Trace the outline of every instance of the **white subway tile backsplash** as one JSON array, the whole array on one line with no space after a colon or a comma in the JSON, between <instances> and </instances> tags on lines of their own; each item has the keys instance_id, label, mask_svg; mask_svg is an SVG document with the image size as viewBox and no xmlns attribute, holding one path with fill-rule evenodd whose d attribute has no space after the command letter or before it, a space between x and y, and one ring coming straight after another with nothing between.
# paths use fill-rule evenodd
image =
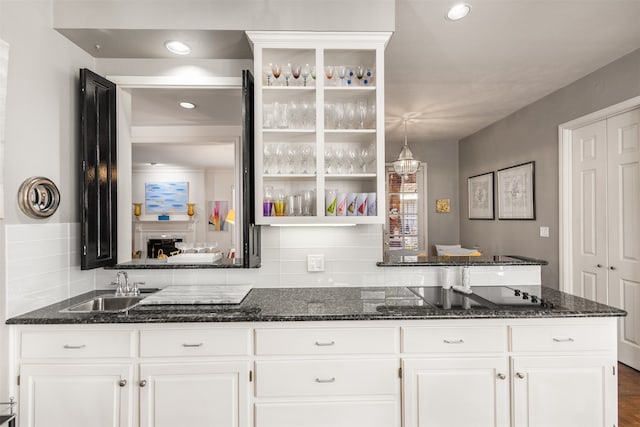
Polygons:
<instances>
[{"instance_id":1,"label":"white subway tile backsplash","mask_svg":"<svg viewBox=\"0 0 640 427\"><path fill-rule=\"evenodd\" d=\"M8 243L35 241L39 241L57 239L64 239L68 238L69 224L63 223L49 223L47 224L29 224L7 225L6 230L6 239Z\"/></svg>"}]
</instances>

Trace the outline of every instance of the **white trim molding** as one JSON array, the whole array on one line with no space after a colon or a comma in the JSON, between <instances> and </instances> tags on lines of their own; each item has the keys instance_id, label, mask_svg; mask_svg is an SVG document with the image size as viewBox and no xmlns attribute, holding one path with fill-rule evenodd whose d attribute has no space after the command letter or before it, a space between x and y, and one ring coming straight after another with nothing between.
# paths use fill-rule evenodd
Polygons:
<instances>
[{"instance_id":1,"label":"white trim molding","mask_svg":"<svg viewBox=\"0 0 640 427\"><path fill-rule=\"evenodd\" d=\"M621 113L640 107L640 95L630 99L567 122L558 126L559 144L559 264L559 290L572 294L574 293L572 263L573 256L572 235L572 199L573 185L571 177L572 173L571 155L572 135L574 130Z\"/></svg>"}]
</instances>

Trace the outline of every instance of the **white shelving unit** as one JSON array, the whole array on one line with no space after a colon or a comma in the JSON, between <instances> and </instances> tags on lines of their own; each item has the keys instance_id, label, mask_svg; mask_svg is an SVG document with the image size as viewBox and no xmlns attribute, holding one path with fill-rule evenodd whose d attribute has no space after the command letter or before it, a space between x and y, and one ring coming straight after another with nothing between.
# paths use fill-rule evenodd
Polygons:
<instances>
[{"instance_id":1,"label":"white shelving unit","mask_svg":"<svg viewBox=\"0 0 640 427\"><path fill-rule=\"evenodd\" d=\"M256 224L283 224L383 224L385 219L384 130L384 50L392 33L246 32L254 50L255 100L255 170ZM295 195L307 190L314 190L315 198L312 216L283 216L263 215L264 186L283 190L286 195ZM339 193L376 193L376 214L364 216L325 216L325 190L335 190ZM268 65L277 63L285 67L288 63L315 66L315 78L309 76L305 86L302 77L295 79L291 76L287 87L283 74L277 79L267 76ZM275 155L282 165L284 153L273 154L279 148L306 146L312 149L304 162L308 167L297 170L285 159L285 170L272 164ZM348 84L349 75L341 80L336 69L331 80L325 76L325 66L344 66L354 71L359 64L372 73L372 78L359 80L355 75ZM338 170L331 170L333 163L325 163L325 152L343 154L346 159L336 163L343 166ZM343 115L335 112L342 109Z\"/></svg>"}]
</instances>

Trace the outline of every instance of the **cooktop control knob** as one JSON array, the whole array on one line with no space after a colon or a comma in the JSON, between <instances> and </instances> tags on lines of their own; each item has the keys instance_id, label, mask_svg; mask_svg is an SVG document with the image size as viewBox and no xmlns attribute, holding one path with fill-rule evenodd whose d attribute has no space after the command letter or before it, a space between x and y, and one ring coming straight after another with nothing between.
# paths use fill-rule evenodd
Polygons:
<instances>
[{"instance_id":1,"label":"cooktop control knob","mask_svg":"<svg viewBox=\"0 0 640 427\"><path fill-rule=\"evenodd\" d=\"M522 298L525 300L529 299L529 294L525 292L522 294Z\"/></svg>"},{"instance_id":2,"label":"cooktop control knob","mask_svg":"<svg viewBox=\"0 0 640 427\"><path fill-rule=\"evenodd\" d=\"M538 299L536 295L531 295L531 303L537 303L538 301Z\"/></svg>"},{"instance_id":3,"label":"cooktop control knob","mask_svg":"<svg viewBox=\"0 0 640 427\"><path fill-rule=\"evenodd\" d=\"M520 296L521 295L520 290L515 289L517 290L514 291L514 295L516 296Z\"/></svg>"}]
</instances>

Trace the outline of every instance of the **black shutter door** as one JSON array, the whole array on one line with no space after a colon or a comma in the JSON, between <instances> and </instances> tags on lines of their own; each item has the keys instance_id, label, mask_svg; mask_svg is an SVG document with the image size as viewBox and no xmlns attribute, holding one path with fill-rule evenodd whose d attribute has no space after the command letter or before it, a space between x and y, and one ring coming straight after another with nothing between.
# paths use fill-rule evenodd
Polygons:
<instances>
[{"instance_id":1,"label":"black shutter door","mask_svg":"<svg viewBox=\"0 0 640 427\"><path fill-rule=\"evenodd\" d=\"M80 115L81 175L80 179L81 209L81 270L115 265L117 261L117 204L116 200L117 180L116 119L116 85L87 69L80 69Z\"/></svg>"},{"instance_id":2,"label":"black shutter door","mask_svg":"<svg viewBox=\"0 0 640 427\"><path fill-rule=\"evenodd\" d=\"M260 235L260 227L255 224L254 159L254 80L252 75L249 70L243 70L242 74L243 78L243 127L242 142L243 146L242 153L242 193L243 215L242 222L243 244L242 253L243 267L259 267L261 246Z\"/></svg>"}]
</instances>

